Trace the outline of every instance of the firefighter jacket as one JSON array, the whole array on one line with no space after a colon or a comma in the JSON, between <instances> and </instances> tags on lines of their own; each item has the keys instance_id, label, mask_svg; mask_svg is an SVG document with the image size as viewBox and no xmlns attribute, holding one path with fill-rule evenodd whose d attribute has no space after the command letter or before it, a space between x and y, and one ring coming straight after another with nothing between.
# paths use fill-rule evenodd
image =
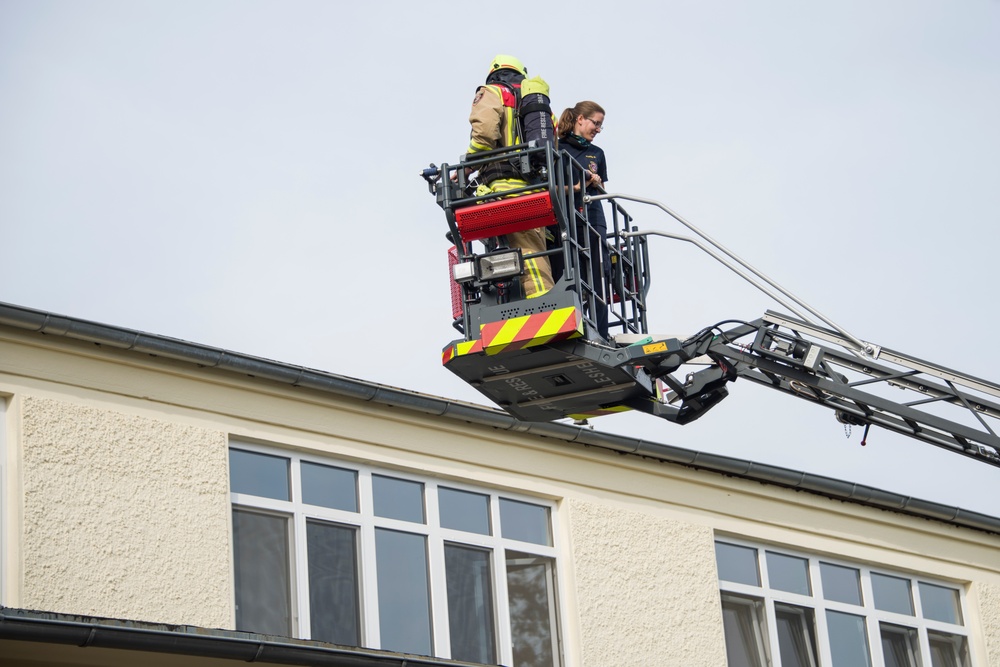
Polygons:
<instances>
[{"instance_id":1,"label":"firefighter jacket","mask_svg":"<svg viewBox=\"0 0 1000 667\"><path fill-rule=\"evenodd\" d=\"M468 153L474 153L514 145L520 142L516 118L517 108L517 99L514 91L505 85L488 84L479 87L476 92L469 118L471 131Z\"/></svg>"}]
</instances>

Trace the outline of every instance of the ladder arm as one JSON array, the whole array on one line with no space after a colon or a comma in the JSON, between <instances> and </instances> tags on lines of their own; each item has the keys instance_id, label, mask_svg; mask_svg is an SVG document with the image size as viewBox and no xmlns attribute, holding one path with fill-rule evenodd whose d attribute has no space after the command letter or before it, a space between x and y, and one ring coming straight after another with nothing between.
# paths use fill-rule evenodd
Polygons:
<instances>
[{"instance_id":1,"label":"ladder arm","mask_svg":"<svg viewBox=\"0 0 1000 667\"><path fill-rule=\"evenodd\" d=\"M631 406L680 424L696 419L726 396L725 384L740 378L831 409L843 424L869 427L873 425L1000 467L1000 439L990 421L1000 418L1000 385L881 347L879 361L857 357L853 342L837 332L769 311L762 318L724 330L715 326L685 341L669 340L663 350L644 345L648 353L637 351L631 363L641 363L648 373L664 382L672 391L660 400L661 406ZM687 374L682 381L672 375L697 356L708 356L712 366ZM913 399L908 401L905 392L913 392Z\"/></svg>"},{"instance_id":2,"label":"ladder arm","mask_svg":"<svg viewBox=\"0 0 1000 667\"><path fill-rule=\"evenodd\" d=\"M725 384L739 377L833 409L841 423L869 428L872 424L1000 467L1000 438L987 420L1000 419L1000 385L858 339L662 203L642 197L608 193L590 196L589 200L620 199L655 206L696 235L698 239L655 230L627 232L626 236L660 236L693 244L796 315L797 319L769 311L761 319L722 330L719 324L683 342L673 340L668 354L645 346L641 355L644 369L669 387L671 392L652 407L635 400L631 406L680 424L696 419L726 396ZM712 366L687 374L682 382L671 376L682 365L700 356L709 358ZM899 401L899 390L916 392L916 399Z\"/></svg>"}]
</instances>

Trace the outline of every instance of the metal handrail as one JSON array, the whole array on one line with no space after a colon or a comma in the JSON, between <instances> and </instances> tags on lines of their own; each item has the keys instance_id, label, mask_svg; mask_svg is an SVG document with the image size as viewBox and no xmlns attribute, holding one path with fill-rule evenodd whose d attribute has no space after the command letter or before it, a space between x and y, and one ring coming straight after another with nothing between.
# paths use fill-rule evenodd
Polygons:
<instances>
[{"instance_id":1,"label":"metal handrail","mask_svg":"<svg viewBox=\"0 0 1000 667\"><path fill-rule=\"evenodd\" d=\"M879 350L878 346L865 342L851 334L827 317L756 268L662 203L655 200L618 193L613 194L586 195L584 201L621 199L658 207L693 232L765 283L766 287L750 277L727 259L712 251L703 244L694 239L656 230L639 230L622 234L628 236L662 236L692 243L705 251L718 261L804 320L812 324L809 317L805 316L768 288L772 288L833 329L850 341L854 347L848 346L851 351L861 356L872 358L877 358Z\"/></svg>"}]
</instances>

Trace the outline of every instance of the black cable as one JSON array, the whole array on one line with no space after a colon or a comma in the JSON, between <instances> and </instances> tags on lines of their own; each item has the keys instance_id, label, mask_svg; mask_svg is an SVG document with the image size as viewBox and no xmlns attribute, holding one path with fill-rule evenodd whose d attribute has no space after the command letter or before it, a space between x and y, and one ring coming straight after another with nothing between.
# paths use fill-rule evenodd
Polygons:
<instances>
[{"instance_id":1,"label":"black cable","mask_svg":"<svg viewBox=\"0 0 1000 667\"><path fill-rule=\"evenodd\" d=\"M718 330L719 334L724 336L726 332L721 329L722 325L727 324L739 324L748 326L752 326L749 322L736 319L727 319L706 327L686 340L685 343L693 341L699 341L705 336L712 333L713 331ZM724 341L727 343L731 342L728 338Z\"/></svg>"}]
</instances>

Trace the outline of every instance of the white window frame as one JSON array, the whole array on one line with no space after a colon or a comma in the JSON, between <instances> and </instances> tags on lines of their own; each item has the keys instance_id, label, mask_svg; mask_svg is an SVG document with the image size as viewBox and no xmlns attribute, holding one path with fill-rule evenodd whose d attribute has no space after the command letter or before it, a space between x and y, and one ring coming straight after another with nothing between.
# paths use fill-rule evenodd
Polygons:
<instances>
[{"instance_id":1,"label":"white window frame","mask_svg":"<svg viewBox=\"0 0 1000 667\"><path fill-rule=\"evenodd\" d=\"M451 658L451 651L444 549L446 542L490 551L493 584L494 628L498 663L513 663L513 653L507 588L506 551L515 551L551 560L555 565L555 579L550 581L552 648L557 666L565 660L562 634L564 606L560 586L559 534L558 517L554 503L540 498L482 487L348 460L309 455L285 449L232 439L228 448L280 457L290 461L290 502L230 491L231 508L278 514L290 518L292 627L294 637L311 639L311 621L309 608L308 557L306 546L306 522L311 519L357 528L358 563L361 646L380 650L377 570L374 558L376 527L425 536L427 546L432 649L434 657ZM306 504L301 499L301 466L305 462L353 470L358 474L358 513ZM374 516L372 480L373 474L417 482L423 485L426 515L424 524ZM489 496L491 536L445 528L440 525L437 490L439 486ZM528 503L547 508L552 547L500 537L500 498Z\"/></svg>"},{"instance_id":2,"label":"white window frame","mask_svg":"<svg viewBox=\"0 0 1000 667\"><path fill-rule=\"evenodd\" d=\"M968 626L937 621L923 617L918 583L927 583L957 591L959 595L959 606L963 622L967 622L966 587L959 583L897 571L887 568L822 556L770 544L754 542L719 534L715 538L715 542L756 549L757 553L757 568L761 586L755 586L719 579L720 592L764 601L768 649L773 667L781 667L775 612L775 603L811 608L814 612L817 652L820 666L833 665L827 623L827 611L834 611L864 617L872 667L885 667L881 646L881 623L916 629L918 633L921 664L925 667L931 666L928 631L964 637L971 665L979 665ZM807 560L812 595L802 595L771 588L765 555L768 551ZM829 600L823 597L820 562L858 570L860 574L862 605L857 605ZM909 580L914 616L880 610L875 607L871 578L872 573L885 575Z\"/></svg>"}]
</instances>

